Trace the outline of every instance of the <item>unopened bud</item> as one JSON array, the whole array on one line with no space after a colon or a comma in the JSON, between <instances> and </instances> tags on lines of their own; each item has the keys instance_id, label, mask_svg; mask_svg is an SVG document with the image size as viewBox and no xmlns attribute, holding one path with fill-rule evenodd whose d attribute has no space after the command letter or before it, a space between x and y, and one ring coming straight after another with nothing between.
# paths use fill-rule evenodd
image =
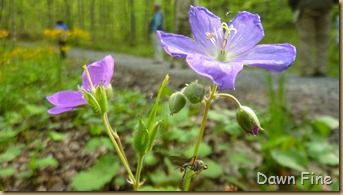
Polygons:
<instances>
[{"instance_id":1,"label":"unopened bud","mask_svg":"<svg viewBox=\"0 0 343 195\"><path fill-rule=\"evenodd\" d=\"M193 104L196 104L202 101L204 97L205 93L205 88L201 85L196 82L193 82L188 85L183 93L188 100Z\"/></svg>"},{"instance_id":2,"label":"unopened bud","mask_svg":"<svg viewBox=\"0 0 343 195\"><path fill-rule=\"evenodd\" d=\"M257 135L259 130L263 130L258 119L256 115L252 109L246 106L241 106L237 109L236 116L238 124L249 134Z\"/></svg>"},{"instance_id":3,"label":"unopened bud","mask_svg":"<svg viewBox=\"0 0 343 195\"><path fill-rule=\"evenodd\" d=\"M82 92L84 97L88 103L90 107L94 113L99 115L103 114L103 113L99 104L97 100L93 95L94 94L90 93L87 91L83 89L81 89Z\"/></svg>"},{"instance_id":4,"label":"unopened bud","mask_svg":"<svg viewBox=\"0 0 343 195\"><path fill-rule=\"evenodd\" d=\"M179 112L179 111L183 109L186 103L186 100L183 94L179 92L175 92L177 93L173 93L169 98L169 104L170 114L172 115Z\"/></svg>"},{"instance_id":5,"label":"unopened bud","mask_svg":"<svg viewBox=\"0 0 343 195\"><path fill-rule=\"evenodd\" d=\"M107 111L108 107L107 96L106 97L106 92L103 85L98 85L100 86L97 86L94 93L93 93L96 100L100 108L100 113L103 114Z\"/></svg>"},{"instance_id":6,"label":"unopened bud","mask_svg":"<svg viewBox=\"0 0 343 195\"><path fill-rule=\"evenodd\" d=\"M108 84L107 88L105 89L108 100L109 99L113 96L113 89L111 84Z\"/></svg>"}]
</instances>

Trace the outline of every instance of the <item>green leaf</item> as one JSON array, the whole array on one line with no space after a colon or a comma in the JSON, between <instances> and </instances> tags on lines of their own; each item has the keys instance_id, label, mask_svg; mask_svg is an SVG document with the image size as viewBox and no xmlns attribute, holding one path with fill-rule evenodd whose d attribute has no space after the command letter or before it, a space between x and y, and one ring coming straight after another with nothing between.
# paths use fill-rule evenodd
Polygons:
<instances>
[{"instance_id":1,"label":"green leaf","mask_svg":"<svg viewBox=\"0 0 343 195\"><path fill-rule=\"evenodd\" d=\"M325 164L333 166L335 166L339 164L339 153L338 146L330 145L331 144L324 140L322 141L317 141L319 140L316 141L308 142L306 145L308 152L309 156L313 158L320 163L325 165Z\"/></svg>"},{"instance_id":2,"label":"green leaf","mask_svg":"<svg viewBox=\"0 0 343 195\"><path fill-rule=\"evenodd\" d=\"M147 128L143 122L141 116L139 119L139 124L137 129L134 135L134 138L133 145L136 151L142 156L147 152L149 145L150 138L149 137L149 133L147 129Z\"/></svg>"},{"instance_id":3,"label":"green leaf","mask_svg":"<svg viewBox=\"0 0 343 195\"><path fill-rule=\"evenodd\" d=\"M12 167L7 167L9 168L2 168L0 172L0 177L2 178L14 175L15 174L17 170L16 169Z\"/></svg>"},{"instance_id":4,"label":"green leaf","mask_svg":"<svg viewBox=\"0 0 343 195\"><path fill-rule=\"evenodd\" d=\"M332 152L332 153L323 154L319 157L319 161L321 164L325 164L333 166L338 166L339 164L339 154L337 153Z\"/></svg>"},{"instance_id":5,"label":"green leaf","mask_svg":"<svg viewBox=\"0 0 343 195\"><path fill-rule=\"evenodd\" d=\"M152 129L149 132L149 144L147 148L147 151L150 151L153 147L156 137L158 131L161 123L163 121L158 121L160 122L156 122Z\"/></svg>"},{"instance_id":6,"label":"green leaf","mask_svg":"<svg viewBox=\"0 0 343 195\"><path fill-rule=\"evenodd\" d=\"M155 157L153 152L150 152L146 154L144 159L144 163L149 166L154 165L158 162L158 159Z\"/></svg>"},{"instance_id":7,"label":"green leaf","mask_svg":"<svg viewBox=\"0 0 343 195\"><path fill-rule=\"evenodd\" d=\"M162 184L169 183L179 181L181 180L181 176L180 178L179 174L169 175L165 175L167 174L161 171L156 171L149 174L149 176L150 180L156 185L164 185ZM178 170L174 170L175 172L179 172Z\"/></svg>"},{"instance_id":8,"label":"green leaf","mask_svg":"<svg viewBox=\"0 0 343 195\"><path fill-rule=\"evenodd\" d=\"M95 137L88 140L88 141L86 145L86 149L91 152L95 150L98 147L102 145L103 145L108 149L112 151L114 150L114 148L111 141L108 137Z\"/></svg>"},{"instance_id":9,"label":"green leaf","mask_svg":"<svg viewBox=\"0 0 343 195\"><path fill-rule=\"evenodd\" d=\"M46 107L42 106L40 106L32 104L26 104L26 106L25 107L28 112L33 115L45 114L46 112Z\"/></svg>"},{"instance_id":10,"label":"green leaf","mask_svg":"<svg viewBox=\"0 0 343 195\"><path fill-rule=\"evenodd\" d=\"M294 150L290 151L282 151L278 149L275 149L271 151L271 155L274 160L281 165L285 167L291 168L300 171L306 171L306 166L307 160L305 156L299 152Z\"/></svg>"},{"instance_id":11,"label":"green leaf","mask_svg":"<svg viewBox=\"0 0 343 195\"><path fill-rule=\"evenodd\" d=\"M201 143L197 157L198 158L202 158L207 156L212 153L212 149L211 146L206 143ZM192 157L194 153L195 145L190 146L192 147L187 148L187 150L185 152L185 157L189 157L190 158Z\"/></svg>"},{"instance_id":12,"label":"green leaf","mask_svg":"<svg viewBox=\"0 0 343 195\"><path fill-rule=\"evenodd\" d=\"M19 173L17 173L19 174L15 177L19 179L24 179L29 178L34 175L34 171L30 169L26 171L23 171Z\"/></svg>"},{"instance_id":13,"label":"green leaf","mask_svg":"<svg viewBox=\"0 0 343 195\"><path fill-rule=\"evenodd\" d=\"M5 162L11 161L13 160L22 153L22 148L25 146L22 144L18 145L13 145L8 148L7 149L4 153L0 154L0 163Z\"/></svg>"},{"instance_id":14,"label":"green leaf","mask_svg":"<svg viewBox=\"0 0 343 195\"><path fill-rule=\"evenodd\" d=\"M80 172L80 173L73 178L71 182L71 185L75 190L82 191L98 190L100 189L106 184L111 181L114 176L118 173L119 168L119 164L117 160L114 156L113 156L109 154L106 155L101 157L94 166L92 166L89 170Z\"/></svg>"},{"instance_id":15,"label":"green leaf","mask_svg":"<svg viewBox=\"0 0 343 195\"><path fill-rule=\"evenodd\" d=\"M202 171L201 174L202 174L207 177L212 178L212 179L217 178L223 175L224 173L223 169L222 168L219 164L214 161L210 160L203 161L205 162L203 163L207 164L208 168L208 169Z\"/></svg>"},{"instance_id":16,"label":"green leaf","mask_svg":"<svg viewBox=\"0 0 343 195\"><path fill-rule=\"evenodd\" d=\"M337 119L330 116L321 116L317 118L311 123L311 125L315 133L317 133L324 137L328 137L333 129L335 129L339 127L339 122Z\"/></svg>"},{"instance_id":17,"label":"green leaf","mask_svg":"<svg viewBox=\"0 0 343 195\"><path fill-rule=\"evenodd\" d=\"M247 153L240 152L236 152L229 156L229 164L236 165L240 165L240 167L246 167L250 166L252 162L251 161L248 156Z\"/></svg>"},{"instance_id":18,"label":"green leaf","mask_svg":"<svg viewBox=\"0 0 343 195\"><path fill-rule=\"evenodd\" d=\"M162 95L163 90L167 83L169 79L169 75L166 75L165 78L162 83L160 88L158 92L157 99L156 97L155 103L149 115L146 126L147 126L148 131L150 131L153 127L154 122L155 124L157 110L158 108L158 104L160 99L161 93Z\"/></svg>"},{"instance_id":19,"label":"green leaf","mask_svg":"<svg viewBox=\"0 0 343 195\"><path fill-rule=\"evenodd\" d=\"M4 130L0 130L0 143L3 143L11 140L16 137L16 135L20 132L16 131L15 131L9 128L9 129Z\"/></svg>"},{"instance_id":20,"label":"green leaf","mask_svg":"<svg viewBox=\"0 0 343 195\"><path fill-rule=\"evenodd\" d=\"M293 141L295 138L291 136L287 136L285 135L274 139L269 139L266 143L262 145L262 150L267 150L275 148L280 145L286 144L291 142L295 142Z\"/></svg>"},{"instance_id":21,"label":"green leaf","mask_svg":"<svg viewBox=\"0 0 343 195\"><path fill-rule=\"evenodd\" d=\"M54 168L58 166L58 161L52 157L45 157L47 158L37 159L36 159L32 165L32 168L35 169L43 169L47 167L54 167Z\"/></svg>"},{"instance_id":22,"label":"green leaf","mask_svg":"<svg viewBox=\"0 0 343 195\"><path fill-rule=\"evenodd\" d=\"M50 131L48 134L50 138L54 141L63 141L65 139L66 135L62 133L59 133L54 131Z\"/></svg>"}]
</instances>

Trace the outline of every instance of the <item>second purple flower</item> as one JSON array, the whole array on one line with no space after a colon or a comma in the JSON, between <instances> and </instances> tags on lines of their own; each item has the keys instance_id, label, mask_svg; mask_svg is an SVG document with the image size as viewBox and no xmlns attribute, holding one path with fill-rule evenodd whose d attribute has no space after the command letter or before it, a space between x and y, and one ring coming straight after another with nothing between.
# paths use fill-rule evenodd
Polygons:
<instances>
[{"instance_id":1,"label":"second purple flower","mask_svg":"<svg viewBox=\"0 0 343 195\"><path fill-rule=\"evenodd\" d=\"M47 100L51 103L55 105L55 107L48 110L48 114L58 114L72 110L79 106L84 105L88 103L83 94L82 91L61 91L47 97ZM90 80L91 80L94 88L102 84L106 90L110 85L114 70L114 59L109 55L101 60L93 63L87 66L88 71L90 76ZM92 93L92 87L86 74L84 70L82 77L82 84L81 88L88 92Z\"/></svg>"}]
</instances>

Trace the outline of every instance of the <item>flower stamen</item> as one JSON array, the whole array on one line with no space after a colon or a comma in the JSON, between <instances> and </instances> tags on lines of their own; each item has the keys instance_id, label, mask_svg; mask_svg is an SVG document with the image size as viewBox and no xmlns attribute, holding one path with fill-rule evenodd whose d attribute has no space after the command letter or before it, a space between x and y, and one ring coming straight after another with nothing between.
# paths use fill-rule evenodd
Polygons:
<instances>
[{"instance_id":1,"label":"flower stamen","mask_svg":"<svg viewBox=\"0 0 343 195\"><path fill-rule=\"evenodd\" d=\"M88 70L86 65L84 65L83 68L84 70L90 85L92 93L93 92L95 92L95 88L93 84Z\"/></svg>"}]
</instances>

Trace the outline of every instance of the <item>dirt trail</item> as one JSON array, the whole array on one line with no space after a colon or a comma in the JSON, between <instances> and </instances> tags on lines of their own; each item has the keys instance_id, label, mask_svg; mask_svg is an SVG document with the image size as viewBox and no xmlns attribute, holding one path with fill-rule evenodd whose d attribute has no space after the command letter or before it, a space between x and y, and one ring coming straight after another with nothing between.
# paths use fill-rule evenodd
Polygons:
<instances>
[{"instance_id":1,"label":"dirt trail","mask_svg":"<svg viewBox=\"0 0 343 195\"><path fill-rule=\"evenodd\" d=\"M208 79L197 74L189 68L183 69L169 69L169 63L159 64L153 64L153 60L148 58L136 57L128 55L109 52L84 50L74 48L69 51L70 56L89 59L90 62L101 59L105 56L110 54L114 57L115 61L114 88L129 88L143 91L149 93L155 93L166 74L170 74L170 80L169 85L178 90L183 84L198 80L203 84L211 84ZM301 117L307 114L312 118L319 115L328 115L339 118L339 79L330 77L303 77L285 72L286 77L285 90L285 98L288 109L289 107L292 113ZM236 83L236 90L228 92L234 95L244 104L257 106L266 109L268 105L267 81L265 71L253 70L245 68L237 78ZM273 74L274 86L277 89L277 78L278 74ZM227 101L228 107L233 106L231 102Z\"/></svg>"}]
</instances>

